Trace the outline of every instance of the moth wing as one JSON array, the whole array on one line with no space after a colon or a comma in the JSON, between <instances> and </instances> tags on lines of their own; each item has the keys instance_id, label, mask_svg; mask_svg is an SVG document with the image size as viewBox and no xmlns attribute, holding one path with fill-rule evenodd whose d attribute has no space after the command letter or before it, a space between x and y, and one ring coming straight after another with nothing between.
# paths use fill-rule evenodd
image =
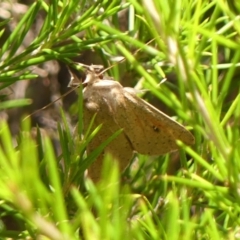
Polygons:
<instances>
[{"instance_id":1,"label":"moth wing","mask_svg":"<svg viewBox=\"0 0 240 240\"><path fill-rule=\"evenodd\" d=\"M121 106L121 111L117 111L116 116L116 120L120 126L124 129L125 133L130 140L133 147L137 152L141 154L152 155L159 155L167 153L174 150L178 149L176 142L176 140L180 140L186 144L190 145L194 143L194 138L191 133L187 130L181 125L145 101L140 98L136 96L136 94L124 87L124 100L125 104Z\"/></svg>"},{"instance_id":2,"label":"moth wing","mask_svg":"<svg viewBox=\"0 0 240 240\"><path fill-rule=\"evenodd\" d=\"M93 151L117 131L122 128L114 121L112 109L116 107L113 104L113 98L110 92L105 94L101 91L94 91L94 93L84 101L84 128L87 129L95 113L97 112L93 126L96 127L102 124L102 127L96 135L89 144L87 150L88 154ZM104 150L102 154L98 158L90 167L88 170L90 177L96 182L100 177L104 155L109 152L113 157L119 160L118 163L119 163L120 171L122 171L126 168L133 156L133 149L131 144L127 136L123 132L113 140L109 144Z\"/></svg>"}]
</instances>

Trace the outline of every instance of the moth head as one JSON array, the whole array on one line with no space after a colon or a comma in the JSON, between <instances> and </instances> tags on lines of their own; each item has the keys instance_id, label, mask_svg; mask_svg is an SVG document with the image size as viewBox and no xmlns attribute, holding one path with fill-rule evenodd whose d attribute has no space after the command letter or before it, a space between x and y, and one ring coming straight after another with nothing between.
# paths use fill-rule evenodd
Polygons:
<instances>
[{"instance_id":1,"label":"moth head","mask_svg":"<svg viewBox=\"0 0 240 240\"><path fill-rule=\"evenodd\" d=\"M86 77L83 82L83 84L87 84L92 83L98 80L103 78L103 74L102 73L104 69L105 68L101 65L89 65L88 67L87 65L86 73Z\"/></svg>"},{"instance_id":2,"label":"moth head","mask_svg":"<svg viewBox=\"0 0 240 240\"><path fill-rule=\"evenodd\" d=\"M102 65L86 65L81 63L77 63L78 69L74 68L68 68L70 75L70 81L68 85L68 87L76 87L82 84L85 86L94 82L99 79L102 79L103 77L102 73L104 68Z\"/></svg>"}]
</instances>

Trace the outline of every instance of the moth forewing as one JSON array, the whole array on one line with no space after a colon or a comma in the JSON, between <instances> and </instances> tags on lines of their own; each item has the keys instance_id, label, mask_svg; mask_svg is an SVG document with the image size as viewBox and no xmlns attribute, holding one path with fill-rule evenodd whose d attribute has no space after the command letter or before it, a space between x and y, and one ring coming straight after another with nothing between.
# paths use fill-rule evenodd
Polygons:
<instances>
[{"instance_id":1,"label":"moth forewing","mask_svg":"<svg viewBox=\"0 0 240 240\"><path fill-rule=\"evenodd\" d=\"M115 159L119 160L119 166L121 171L122 171L126 168L130 161L133 155L133 150L128 140L123 133L124 132L117 132L121 129L118 126L114 125L110 128L107 127L110 122L111 125L111 121L104 121L101 129L88 145L87 150L88 154L90 154L96 150L100 146L104 143L106 143L106 144L102 150L102 154L100 154L90 167L88 171L90 176L93 180L97 180L100 176L101 170L102 169L104 156L106 156L106 153L110 153L114 158ZM96 126L100 123L98 118L96 118L95 124ZM113 139L110 137L117 133L118 135ZM88 117L84 118L87 122ZM100 115L100 119L102 119L101 117Z\"/></svg>"},{"instance_id":2,"label":"moth forewing","mask_svg":"<svg viewBox=\"0 0 240 240\"><path fill-rule=\"evenodd\" d=\"M116 105L114 101L114 92L118 92L119 86L117 82L107 80L103 80L100 82L96 81L96 82L92 84L87 86L84 90L84 128L86 128L90 122L94 114L97 113L93 126L94 128L102 123L102 127L97 134L88 145L87 151L89 154L92 152L104 142L106 141L121 128L115 121L113 116L116 108ZM101 170L103 164L102 162L106 153L110 153L115 159L119 160L119 165L121 171L125 169L129 163L133 155L133 149L129 140L126 136L124 132L122 132L106 146L102 153L94 163L90 166L89 170L89 174L93 180L97 180L100 176ZM109 83L112 86L109 90Z\"/></svg>"},{"instance_id":3,"label":"moth forewing","mask_svg":"<svg viewBox=\"0 0 240 240\"><path fill-rule=\"evenodd\" d=\"M89 169L89 165L93 164L93 163L97 158L98 160L101 159L103 157L103 153L107 146L116 138L121 134L122 130L123 129L120 129L103 142L99 143L96 147L92 148L91 147L93 143L93 138L89 139L90 141L87 142L88 155L86 160L88 163L87 169L88 167ZM100 129L100 126L96 129L98 133ZM93 133L94 135L94 139L95 137L95 133ZM98 164L99 165L100 165L99 161ZM97 169L100 170L102 169ZM90 170L91 172L91 169ZM100 171L99 172L100 174Z\"/></svg>"},{"instance_id":4,"label":"moth forewing","mask_svg":"<svg viewBox=\"0 0 240 240\"><path fill-rule=\"evenodd\" d=\"M122 115L118 114L119 124L124 128L127 135L131 141L133 146L136 151L142 154L153 155L159 155L178 149L178 146L175 140L179 140L188 145L194 144L194 138L190 132L186 128L175 121L148 103L137 96L133 91L129 91L128 88L124 88L125 105L128 107L123 109L128 117L127 117L126 121L122 121L121 117Z\"/></svg>"}]
</instances>

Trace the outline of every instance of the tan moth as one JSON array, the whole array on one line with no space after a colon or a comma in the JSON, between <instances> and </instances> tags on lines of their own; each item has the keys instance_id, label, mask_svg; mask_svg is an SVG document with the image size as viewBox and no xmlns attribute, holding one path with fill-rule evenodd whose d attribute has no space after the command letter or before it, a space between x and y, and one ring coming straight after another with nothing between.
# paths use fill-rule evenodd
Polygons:
<instances>
[{"instance_id":1,"label":"tan moth","mask_svg":"<svg viewBox=\"0 0 240 240\"><path fill-rule=\"evenodd\" d=\"M90 66L79 64L87 69L86 76L84 83L83 96L84 110L83 114L84 126L86 130L95 113L96 117L94 123L94 128L102 124L102 128L100 130L88 146L87 152L90 153L117 131L123 129L122 133L109 144L105 149L103 153L91 166L89 170L90 177L95 181L99 179L100 175L103 157L105 153L109 153L118 161L121 171L127 167L135 152L146 155L161 155L178 149L178 145L176 144L176 140L180 140L187 145L191 145L195 142L193 135L181 125L159 110L137 96L134 89L122 86L119 82L109 79L100 77L99 73L102 68L98 65L92 65ZM72 78L69 86L73 86L81 83L73 82L77 79Z\"/></svg>"}]
</instances>

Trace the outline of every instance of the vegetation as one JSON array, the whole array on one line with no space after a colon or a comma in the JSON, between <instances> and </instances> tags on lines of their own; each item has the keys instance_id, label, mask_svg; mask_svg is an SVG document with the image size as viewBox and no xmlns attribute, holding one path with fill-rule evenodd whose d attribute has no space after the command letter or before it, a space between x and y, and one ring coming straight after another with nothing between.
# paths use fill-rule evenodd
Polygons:
<instances>
[{"instance_id":1,"label":"vegetation","mask_svg":"<svg viewBox=\"0 0 240 240\"><path fill-rule=\"evenodd\" d=\"M0 53L1 57L0 66L0 120L0 237L16 239L182 239L238 239L240 232L240 215L239 174L240 170L239 125L240 110L238 70L240 55L239 41L240 27L239 15L240 5L236 1L208 0L148 1L107 1L86 1L82 0L70 1L51 1L37 0L27 5L6 2L0 3L2 8L11 15L1 15L0 28ZM154 96L164 104L166 112L188 128L195 137L195 146L185 146L179 141L181 151L154 158L138 155L138 160L127 169L121 183L118 168L109 155L105 160L101 181L95 185L90 179L84 179L84 171L97 155L99 149L91 156L86 156L85 149L90 140L96 133L96 129L90 129L86 136L82 136L81 121L74 135L69 119L78 114L81 120L82 106L81 89L79 89L79 101L61 112L61 121L57 121L57 135L33 126L26 110L33 100L26 95L16 99L9 91L10 88L20 91L16 86L22 79L26 82L40 81L52 79L40 70L44 70L50 75L48 66L55 61L73 67L77 57L92 50L95 60L89 59L94 64L96 59L106 66L114 65L107 74L129 86L150 90L143 93L141 97L152 102ZM10 122L20 117L12 112L23 108L20 124L20 130L16 132ZM54 146L57 138L61 146L61 153ZM43 100L45 96L36 91L31 95L39 95ZM19 8L24 6L27 10L22 13ZM57 76L54 67L51 75ZM125 62L117 63L124 56ZM15 16L12 9L18 7ZM8 10L6 6L14 7Z\"/></svg>"}]
</instances>

